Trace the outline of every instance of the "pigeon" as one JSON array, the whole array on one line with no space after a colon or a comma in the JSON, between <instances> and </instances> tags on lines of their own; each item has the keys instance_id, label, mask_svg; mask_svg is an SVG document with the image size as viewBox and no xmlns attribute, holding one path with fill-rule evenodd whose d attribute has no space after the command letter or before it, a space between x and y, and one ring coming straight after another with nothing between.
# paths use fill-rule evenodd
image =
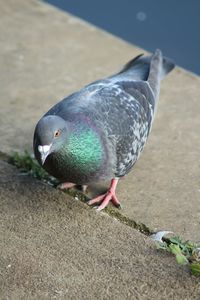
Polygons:
<instances>
[{"instance_id":1,"label":"pigeon","mask_svg":"<svg viewBox=\"0 0 200 300\"><path fill-rule=\"evenodd\" d=\"M84 87L56 104L40 119L35 128L33 143L34 154L40 165L51 175L57 178L61 183L60 188L70 188L76 185L88 186L92 183L96 183L102 181L111 181L110 185L107 192L88 201L89 205L99 204L97 210L101 210L105 208L110 201L116 206L120 208L120 203L116 195L116 187L119 179L127 174L132 168L138 159L143 149L149 135L157 106L160 86L160 82L175 66L174 62L170 59L162 56L162 52L158 49L150 56L139 55L126 64L120 72L101 80L96 81Z\"/></svg>"}]
</instances>

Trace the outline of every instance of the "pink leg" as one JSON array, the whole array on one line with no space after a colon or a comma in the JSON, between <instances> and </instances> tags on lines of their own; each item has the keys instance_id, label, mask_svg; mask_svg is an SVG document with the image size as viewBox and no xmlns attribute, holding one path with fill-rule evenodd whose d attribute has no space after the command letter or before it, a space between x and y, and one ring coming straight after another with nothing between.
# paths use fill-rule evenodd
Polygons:
<instances>
[{"instance_id":1,"label":"pink leg","mask_svg":"<svg viewBox=\"0 0 200 300\"><path fill-rule=\"evenodd\" d=\"M106 207L110 201L115 205L115 206L120 207L120 203L118 199L117 198L115 193L117 184L119 179L117 178L115 178L111 180L111 184L106 194L100 195L93 199L88 202L89 205L92 205L100 202L101 200L102 202L98 208L96 209L99 211L100 211Z\"/></svg>"},{"instance_id":2,"label":"pink leg","mask_svg":"<svg viewBox=\"0 0 200 300\"><path fill-rule=\"evenodd\" d=\"M77 184L68 182L64 182L66 183L62 183L58 185L58 189L59 187L62 191L62 189L67 189L71 188L75 186L77 186ZM83 193L85 193L87 189L88 186L86 185L82 185L82 189Z\"/></svg>"},{"instance_id":3,"label":"pink leg","mask_svg":"<svg viewBox=\"0 0 200 300\"><path fill-rule=\"evenodd\" d=\"M76 184L68 182L64 182L66 183L62 183L58 185L58 188L62 189L60 190L64 189L68 189L73 187L77 185Z\"/></svg>"}]
</instances>

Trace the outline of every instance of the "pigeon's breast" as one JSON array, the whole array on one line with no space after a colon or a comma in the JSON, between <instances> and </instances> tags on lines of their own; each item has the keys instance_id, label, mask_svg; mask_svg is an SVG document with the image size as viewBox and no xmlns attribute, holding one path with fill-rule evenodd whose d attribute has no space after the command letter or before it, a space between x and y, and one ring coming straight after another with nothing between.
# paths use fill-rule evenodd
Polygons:
<instances>
[{"instance_id":1,"label":"pigeon's breast","mask_svg":"<svg viewBox=\"0 0 200 300\"><path fill-rule=\"evenodd\" d=\"M87 184L91 182L109 179L113 177L113 172L111 176L112 169L113 169L107 161L107 152L105 148L103 143L102 138L93 128L85 127L80 128L76 128L76 130L72 131L67 141L59 151L51 154L45 166L46 170L61 181L65 181L72 182L78 184Z\"/></svg>"}]
</instances>

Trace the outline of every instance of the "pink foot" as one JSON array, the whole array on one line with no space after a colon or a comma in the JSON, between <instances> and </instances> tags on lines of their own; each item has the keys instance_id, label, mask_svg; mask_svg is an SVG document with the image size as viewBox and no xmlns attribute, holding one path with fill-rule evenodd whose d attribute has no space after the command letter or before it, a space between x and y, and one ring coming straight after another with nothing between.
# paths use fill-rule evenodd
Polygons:
<instances>
[{"instance_id":1,"label":"pink foot","mask_svg":"<svg viewBox=\"0 0 200 300\"><path fill-rule=\"evenodd\" d=\"M62 183L57 186L58 188L62 190L63 189L67 189L71 188L75 186L77 186L77 184L68 182L64 182L66 183ZM86 185L82 185L82 189L83 193L86 193L87 189L88 186Z\"/></svg>"},{"instance_id":2,"label":"pink foot","mask_svg":"<svg viewBox=\"0 0 200 300\"><path fill-rule=\"evenodd\" d=\"M115 206L120 207L120 203L116 196L115 192L118 181L118 178L115 178L111 180L111 184L108 190L108 192L102 195L100 195L93 199L88 202L89 205L92 205L100 202L101 201L102 201L100 205L97 209L99 211L100 211L106 207L110 201L115 205Z\"/></svg>"},{"instance_id":3,"label":"pink foot","mask_svg":"<svg viewBox=\"0 0 200 300\"><path fill-rule=\"evenodd\" d=\"M62 183L58 185L58 188L62 190L63 189L68 189L73 187L77 185L76 184L68 182L64 182L66 183Z\"/></svg>"}]
</instances>

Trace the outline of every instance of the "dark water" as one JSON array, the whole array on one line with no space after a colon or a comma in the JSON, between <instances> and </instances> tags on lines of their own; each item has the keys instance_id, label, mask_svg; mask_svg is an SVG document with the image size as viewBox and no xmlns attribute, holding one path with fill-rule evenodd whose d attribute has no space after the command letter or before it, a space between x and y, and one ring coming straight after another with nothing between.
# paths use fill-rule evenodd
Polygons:
<instances>
[{"instance_id":1,"label":"dark water","mask_svg":"<svg viewBox=\"0 0 200 300\"><path fill-rule=\"evenodd\" d=\"M157 48L160 48L166 56L173 58L177 64L191 71L200 75L200 61L199 57L200 51L200 0L126 0L122 1L112 0L102 0L98 1L92 0L45 0L50 3L106 30L132 43L152 52Z\"/></svg>"}]
</instances>

